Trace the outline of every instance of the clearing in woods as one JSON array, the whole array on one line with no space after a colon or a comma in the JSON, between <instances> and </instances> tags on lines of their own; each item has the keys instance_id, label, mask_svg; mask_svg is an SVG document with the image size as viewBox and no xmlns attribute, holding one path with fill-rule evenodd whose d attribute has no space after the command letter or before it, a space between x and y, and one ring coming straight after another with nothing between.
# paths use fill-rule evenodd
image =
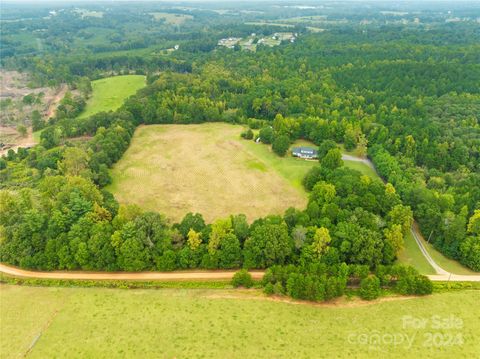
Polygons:
<instances>
[{"instance_id":1,"label":"clearing in woods","mask_svg":"<svg viewBox=\"0 0 480 359\"><path fill-rule=\"evenodd\" d=\"M395 357L413 358L436 357L478 357L480 324L478 309L480 292L475 290L440 293L416 298L385 298L368 303L352 298L319 305L295 304L269 300L258 290L202 289L145 289L67 288L15 286L2 284L0 288L0 332L5 334L0 343L0 357L5 358L23 357L28 351L28 358L46 358L57 357L82 358L110 357L183 358L201 357L214 358L291 358L295 357L310 358L317 357L322 353L335 352L337 357L385 358L386 353L395 353ZM414 318L427 321L422 329L411 325ZM450 320L443 328L437 328L440 320ZM388 335L375 341L379 333ZM449 323L457 325L447 329Z\"/></svg>"},{"instance_id":2,"label":"clearing in woods","mask_svg":"<svg viewBox=\"0 0 480 359\"><path fill-rule=\"evenodd\" d=\"M307 195L301 184L303 178L312 167L318 165L318 161L307 161L293 157L289 154L282 158L272 152L270 146L239 138L243 127L222 123L207 123L198 125L154 125L138 127L130 146L120 161L113 167L112 174L113 183L108 188L121 203L137 204L147 210L156 210L174 220L180 220L187 212L199 212L209 221L232 214L243 213L251 220L270 214L282 214L288 207L305 208L307 200ZM377 177L373 170L362 162L344 161L345 165L359 170L365 174ZM312 145L305 141L296 141L292 146Z\"/></svg>"},{"instance_id":3,"label":"clearing in woods","mask_svg":"<svg viewBox=\"0 0 480 359\"><path fill-rule=\"evenodd\" d=\"M115 76L92 81L92 87L93 91L91 96L84 111L80 114L79 118L85 118L103 111L113 111L119 108L127 98L133 95L141 88L145 86L146 82L146 77L142 75L126 75L122 76Z\"/></svg>"},{"instance_id":4,"label":"clearing in woods","mask_svg":"<svg viewBox=\"0 0 480 359\"><path fill-rule=\"evenodd\" d=\"M156 210L174 220L180 220L187 212L199 212L209 221L232 214L243 213L250 220L270 214L280 214L289 207L305 208L307 195L298 183L309 167L304 161L291 158L282 159L272 153L264 145L240 139L242 127L223 123L208 123L199 125L160 125L142 126L137 129L130 146L122 158L112 169L113 184L108 188L121 203L135 203L148 210ZM258 151L261 147L267 152ZM279 159L274 163L273 158Z\"/></svg>"},{"instance_id":5,"label":"clearing in woods","mask_svg":"<svg viewBox=\"0 0 480 359\"><path fill-rule=\"evenodd\" d=\"M166 24L175 25L180 25L184 23L185 21L194 19L192 15L183 14L179 14L160 12L154 12L149 15L153 15L154 19L158 21L161 20L165 22Z\"/></svg>"}]
</instances>

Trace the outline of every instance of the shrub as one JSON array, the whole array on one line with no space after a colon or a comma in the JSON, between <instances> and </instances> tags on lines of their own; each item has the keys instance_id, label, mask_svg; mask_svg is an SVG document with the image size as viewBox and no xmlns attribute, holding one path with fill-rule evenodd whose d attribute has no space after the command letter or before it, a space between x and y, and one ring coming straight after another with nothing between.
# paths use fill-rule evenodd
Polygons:
<instances>
[{"instance_id":1,"label":"shrub","mask_svg":"<svg viewBox=\"0 0 480 359\"><path fill-rule=\"evenodd\" d=\"M375 299L379 297L381 293L380 282L379 278L373 275L365 278L361 280L359 294L361 298L367 300L371 300Z\"/></svg>"},{"instance_id":2,"label":"shrub","mask_svg":"<svg viewBox=\"0 0 480 359\"><path fill-rule=\"evenodd\" d=\"M419 275L416 279L417 279L416 288L416 293L414 294L420 295L424 295L431 294L433 291L433 284L431 280L427 277L423 275Z\"/></svg>"},{"instance_id":3,"label":"shrub","mask_svg":"<svg viewBox=\"0 0 480 359\"><path fill-rule=\"evenodd\" d=\"M433 290L433 285L429 278L425 276L421 275L411 275L411 274L399 278L394 289L401 294L406 295L422 295L431 294Z\"/></svg>"},{"instance_id":4,"label":"shrub","mask_svg":"<svg viewBox=\"0 0 480 359\"><path fill-rule=\"evenodd\" d=\"M242 138L249 140L253 139L254 135L253 131L250 129L247 130L242 132L241 135Z\"/></svg>"},{"instance_id":5,"label":"shrub","mask_svg":"<svg viewBox=\"0 0 480 359\"><path fill-rule=\"evenodd\" d=\"M274 285L273 287L272 283L268 283L264 288L264 293L268 295L272 295L274 292Z\"/></svg>"},{"instance_id":6,"label":"shrub","mask_svg":"<svg viewBox=\"0 0 480 359\"><path fill-rule=\"evenodd\" d=\"M283 287L281 282L278 282L273 285L273 294L278 295L282 295L286 292L285 291L284 287Z\"/></svg>"},{"instance_id":7,"label":"shrub","mask_svg":"<svg viewBox=\"0 0 480 359\"><path fill-rule=\"evenodd\" d=\"M251 274L246 270L241 270L237 272L233 275L232 281L232 285L236 288L242 286L246 288L248 288L252 287L254 283Z\"/></svg>"}]
</instances>

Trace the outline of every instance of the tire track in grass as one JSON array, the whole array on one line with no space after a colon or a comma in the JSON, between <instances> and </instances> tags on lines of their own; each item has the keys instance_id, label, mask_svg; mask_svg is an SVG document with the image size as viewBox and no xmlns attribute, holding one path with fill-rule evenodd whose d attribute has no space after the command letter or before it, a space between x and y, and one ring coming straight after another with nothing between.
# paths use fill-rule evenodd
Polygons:
<instances>
[{"instance_id":1,"label":"tire track in grass","mask_svg":"<svg viewBox=\"0 0 480 359\"><path fill-rule=\"evenodd\" d=\"M36 335L24 354L22 355L25 359L31 352L32 351L44 332L50 327L53 321L61 310L63 309L65 305L66 299L64 299L59 308L56 309L37 335Z\"/></svg>"}]
</instances>

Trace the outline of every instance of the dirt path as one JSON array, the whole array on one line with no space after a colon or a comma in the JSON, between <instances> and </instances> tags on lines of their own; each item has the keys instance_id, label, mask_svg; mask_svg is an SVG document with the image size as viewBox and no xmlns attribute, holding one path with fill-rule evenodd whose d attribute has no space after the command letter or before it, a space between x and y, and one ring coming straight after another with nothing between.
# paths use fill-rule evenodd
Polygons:
<instances>
[{"instance_id":1,"label":"dirt path","mask_svg":"<svg viewBox=\"0 0 480 359\"><path fill-rule=\"evenodd\" d=\"M58 271L46 272L25 270L12 266L0 264L0 272L13 276L26 278L49 279L94 280L152 280L175 281L202 280L228 280L232 278L235 272L234 270L230 271L186 271L164 272L99 272L77 271ZM447 275L433 275L427 276L433 281L469 281L480 282L480 275L469 276L449 274ZM249 272L254 279L261 279L265 271L257 270Z\"/></svg>"},{"instance_id":2,"label":"dirt path","mask_svg":"<svg viewBox=\"0 0 480 359\"><path fill-rule=\"evenodd\" d=\"M99 272L77 271L59 271L45 272L24 270L16 267L0 264L0 272L10 275L28 278L51 279L97 280L160 280L171 281L194 280L230 280L236 271L186 271L164 272ZM265 271L250 271L251 274L254 279L261 279Z\"/></svg>"},{"instance_id":3,"label":"dirt path","mask_svg":"<svg viewBox=\"0 0 480 359\"><path fill-rule=\"evenodd\" d=\"M51 101L48 106L48 108L46 114L46 118L47 120L52 117L54 117L57 108L59 103L63 98L68 90L68 86L66 84L62 84L60 89L59 91Z\"/></svg>"}]
</instances>

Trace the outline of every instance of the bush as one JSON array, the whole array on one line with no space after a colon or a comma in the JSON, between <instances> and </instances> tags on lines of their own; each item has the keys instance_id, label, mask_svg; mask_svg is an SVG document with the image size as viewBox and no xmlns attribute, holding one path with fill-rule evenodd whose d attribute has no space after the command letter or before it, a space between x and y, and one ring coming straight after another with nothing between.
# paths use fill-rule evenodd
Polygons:
<instances>
[{"instance_id":1,"label":"bush","mask_svg":"<svg viewBox=\"0 0 480 359\"><path fill-rule=\"evenodd\" d=\"M242 132L241 135L242 138L249 140L253 139L254 135L253 131L250 129L247 130Z\"/></svg>"},{"instance_id":2,"label":"bush","mask_svg":"<svg viewBox=\"0 0 480 359\"><path fill-rule=\"evenodd\" d=\"M433 291L433 284L431 280L427 277L423 275L418 275L420 276L417 276L416 290L416 294L419 295L424 295L431 294Z\"/></svg>"},{"instance_id":3,"label":"bush","mask_svg":"<svg viewBox=\"0 0 480 359\"><path fill-rule=\"evenodd\" d=\"M429 278L425 276L421 275L405 275L407 276L400 277L396 283L395 290L401 294L406 295L425 295L433 293L433 285Z\"/></svg>"},{"instance_id":4,"label":"bush","mask_svg":"<svg viewBox=\"0 0 480 359\"><path fill-rule=\"evenodd\" d=\"M267 295L272 295L274 292L274 285L273 287L272 283L268 283L264 288L264 293Z\"/></svg>"},{"instance_id":5,"label":"bush","mask_svg":"<svg viewBox=\"0 0 480 359\"><path fill-rule=\"evenodd\" d=\"M278 282L273 285L273 294L278 295L282 295L286 292L285 291L284 287L283 287L281 282Z\"/></svg>"},{"instance_id":6,"label":"bush","mask_svg":"<svg viewBox=\"0 0 480 359\"><path fill-rule=\"evenodd\" d=\"M381 293L380 282L379 278L373 275L365 278L361 280L359 294L361 298L367 300L371 300L375 299L379 297Z\"/></svg>"},{"instance_id":7,"label":"bush","mask_svg":"<svg viewBox=\"0 0 480 359\"><path fill-rule=\"evenodd\" d=\"M232 285L236 288L242 286L246 288L248 288L252 287L254 283L251 274L246 270L241 270L237 272L233 275L232 281Z\"/></svg>"}]
</instances>

